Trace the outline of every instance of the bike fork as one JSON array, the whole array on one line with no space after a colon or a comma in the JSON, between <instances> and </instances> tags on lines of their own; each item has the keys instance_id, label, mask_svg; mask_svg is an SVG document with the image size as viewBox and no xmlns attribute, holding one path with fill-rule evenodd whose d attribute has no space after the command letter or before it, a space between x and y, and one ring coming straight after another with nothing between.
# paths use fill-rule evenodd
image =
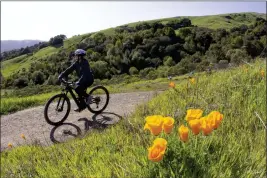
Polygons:
<instances>
[{"instance_id":1,"label":"bike fork","mask_svg":"<svg viewBox=\"0 0 267 178\"><path fill-rule=\"evenodd\" d=\"M60 100L61 102L62 97L60 97L58 102L57 105L56 110L60 112L63 111L63 107L65 102L65 98L63 96L63 101L61 106L62 107L58 108L59 106ZM66 93L65 95L67 95Z\"/></svg>"}]
</instances>

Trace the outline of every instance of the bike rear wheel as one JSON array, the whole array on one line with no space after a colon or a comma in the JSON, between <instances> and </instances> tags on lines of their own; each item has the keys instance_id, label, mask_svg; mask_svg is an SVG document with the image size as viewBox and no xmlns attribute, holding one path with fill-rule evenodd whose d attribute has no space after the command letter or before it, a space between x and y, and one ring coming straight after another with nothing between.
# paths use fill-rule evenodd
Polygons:
<instances>
[{"instance_id":1,"label":"bike rear wheel","mask_svg":"<svg viewBox=\"0 0 267 178\"><path fill-rule=\"evenodd\" d=\"M70 112L70 101L68 97L64 94L58 94L49 99L45 106L44 112L44 116L47 123L51 125L57 126L62 124L67 118ZM49 106L55 107L55 110L55 111L60 112L66 112L65 114L63 113L63 116L56 120L58 121L54 121L53 116L54 115L50 116L49 117L48 112ZM66 109L64 109L64 104L66 107ZM53 103L54 101L55 103ZM55 104L55 106L53 105ZM56 115L57 117L57 114Z\"/></svg>"},{"instance_id":2,"label":"bike rear wheel","mask_svg":"<svg viewBox=\"0 0 267 178\"><path fill-rule=\"evenodd\" d=\"M91 102L88 106L89 111L95 114L98 114L104 111L106 108L109 102L109 93L107 89L103 86L100 85L95 87L89 92L89 94L91 97ZM100 102L101 103L104 105L101 107L99 107ZM106 99L103 98L106 97ZM93 107L96 106L96 108Z\"/></svg>"}]
</instances>

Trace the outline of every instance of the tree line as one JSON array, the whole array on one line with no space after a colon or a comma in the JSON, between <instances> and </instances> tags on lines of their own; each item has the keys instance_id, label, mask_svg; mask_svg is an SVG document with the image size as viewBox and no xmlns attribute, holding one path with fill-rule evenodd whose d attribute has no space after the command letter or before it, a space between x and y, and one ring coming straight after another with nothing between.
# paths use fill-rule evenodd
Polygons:
<instances>
[{"instance_id":1,"label":"tree line","mask_svg":"<svg viewBox=\"0 0 267 178\"><path fill-rule=\"evenodd\" d=\"M35 61L28 69L24 69L14 74L3 82L3 87L25 87L29 85L58 85L57 76L70 65L71 61L67 60L70 52L78 48L81 48L87 51L87 58L94 73L95 78L101 80L105 79L112 80L121 76L127 76L131 75L149 79L154 79L158 77L165 77L171 75L180 75L195 71L203 71L213 64L220 63L230 63L238 65L243 61L250 61L260 55L266 55L266 53L261 54L266 45L266 20L258 17L252 25L242 25L228 30L220 28L215 30L192 25L190 19L184 18L182 19L174 19L165 24L158 22L142 22L133 27L126 25L115 28L113 35L106 35L100 32L87 35L79 43L74 43L67 48L61 47L57 53L49 56L45 56ZM58 35L57 38L51 38L47 45L53 45L62 44L64 40L64 35ZM71 75L69 79L75 79L75 75Z\"/></svg>"}]
</instances>

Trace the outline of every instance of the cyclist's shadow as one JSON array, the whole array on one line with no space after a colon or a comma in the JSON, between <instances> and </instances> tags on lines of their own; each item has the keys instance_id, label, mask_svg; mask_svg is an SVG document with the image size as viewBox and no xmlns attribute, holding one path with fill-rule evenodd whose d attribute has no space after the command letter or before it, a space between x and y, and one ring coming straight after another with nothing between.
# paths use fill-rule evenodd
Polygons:
<instances>
[{"instance_id":1,"label":"cyclist's shadow","mask_svg":"<svg viewBox=\"0 0 267 178\"><path fill-rule=\"evenodd\" d=\"M119 115L114 113L106 112L102 112L104 113L93 115L92 120L90 120L87 118L81 118L77 120L80 122L84 122L84 127L83 132L80 127L72 123L64 123L58 126L56 126L51 130L50 135L50 140L54 143L60 143L65 141L69 139L70 135L72 137L78 137L82 138L87 133L92 130L95 129L100 131L103 130L109 126L112 125L116 124L116 123L123 118ZM64 126L64 129L58 132L56 132L56 130L60 130L59 127L63 128ZM55 134L58 133L60 134Z\"/></svg>"}]
</instances>

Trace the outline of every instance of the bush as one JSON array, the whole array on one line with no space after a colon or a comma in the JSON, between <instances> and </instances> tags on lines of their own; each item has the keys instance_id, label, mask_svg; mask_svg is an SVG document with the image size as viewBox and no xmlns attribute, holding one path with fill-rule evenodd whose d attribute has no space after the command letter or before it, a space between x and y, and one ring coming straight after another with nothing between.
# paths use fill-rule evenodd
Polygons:
<instances>
[{"instance_id":1,"label":"bush","mask_svg":"<svg viewBox=\"0 0 267 178\"><path fill-rule=\"evenodd\" d=\"M169 68L168 66L160 66L159 68L158 66L157 72L157 76L161 78L166 77L167 77L168 72Z\"/></svg>"},{"instance_id":2,"label":"bush","mask_svg":"<svg viewBox=\"0 0 267 178\"><path fill-rule=\"evenodd\" d=\"M19 88L23 88L27 86L28 86L28 82L29 82L27 78L23 77L22 78L16 79L14 82L14 86Z\"/></svg>"},{"instance_id":3,"label":"bush","mask_svg":"<svg viewBox=\"0 0 267 178\"><path fill-rule=\"evenodd\" d=\"M232 49L234 50L229 50L226 55L227 58L230 59L230 62L238 65L239 64L243 61L249 61L250 59L246 52L246 51L239 49Z\"/></svg>"},{"instance_id":4,"label":"bush","mask_svg":"<svg viewBox=\"0 0 267 178\"><path fill-rule=\"evenodd\" d=\"M184 67L177 65L176 66L169 68L168 72L167 73L168 76L182 75L187 73L188 72L185 67Z\"/></svg>"},{"instance_id":5,"label":"bush","mask_svg":"<svg viewBox=\"0 0 267 178\"><path fill-rule=\"evenodd\" d=\"M140 71L139 74L141 78L145 78L151 70L156 70L154 68L150 67L148 68L146 68Z\"/></svg>"},{"instance_id":6,"label":"bush","mask_svg":"<svg viewBox=\"0 0 267 178\"><path fill-rule=\"evenodd\" d=\"M164 61L163 62L165 66L169 66L170 67L175 65L175 63L172 58L173 57L167 56L165 58L164 56Z\"/></svg>"},{"instance_id":7,"label":"bush","mask_svg":"<svg viewBox=\"0 0 267 178\"><path fill-rule=\"evenodd\" d=\"M157 78L157 74L156 70L153 70L149 71L149 72L146 78L152 80Z\"/></svg>"},{"instance_id":8,"label":"bush","mask_svg":"<svg viewBox=\"0 0 267 178\"><path fill-rule=\"evenodd\" d=\"M44 76L43 72L39 71L35 71L32 76L33 82L36 84L43 84L44 82Z\"/></svg>"},{"instance_id":9,"label":"bush","mask_svg":"<svg viewBox=\"0 0 267 178\"><path fill-rule=\"evenodd\" d=\"M137 75L139 72L137 68L133 67L132 66L129 70L130 75Z\"/></svg>"}]
</instances>

